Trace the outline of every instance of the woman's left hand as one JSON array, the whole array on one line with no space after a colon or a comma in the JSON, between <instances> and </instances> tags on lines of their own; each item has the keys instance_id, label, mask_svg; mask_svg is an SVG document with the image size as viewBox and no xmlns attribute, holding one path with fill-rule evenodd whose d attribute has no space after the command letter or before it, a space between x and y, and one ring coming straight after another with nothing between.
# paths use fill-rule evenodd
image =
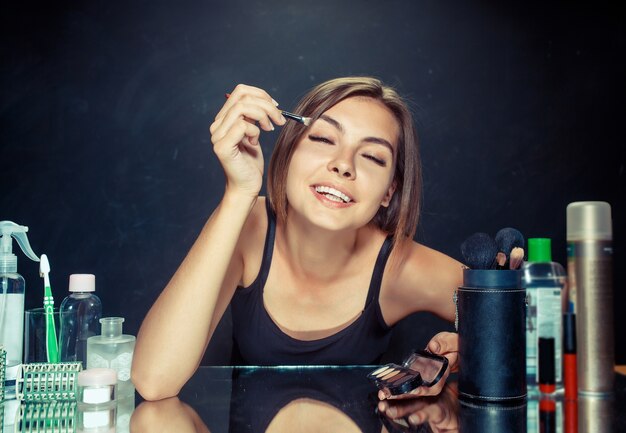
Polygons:
<instances>
[{"instance_id":1,"label":"woman's left hand","mask_svg":"<svg viewBox=\"0 0 626 433\"><path fill-rule=\"evenodd\" d=\"M444 387L450 372L456 371L458 367L458 334L450 332L440 332L433 337L426 346L431 353L444 356L448 359L448 367L442 378L434 385L430 387L425 386L421 386L403 394L393 395L386 389L378 391L378 396L380 400L389 399L402 399L419 397L439 394Z\"/></svg>"}]
</instances>

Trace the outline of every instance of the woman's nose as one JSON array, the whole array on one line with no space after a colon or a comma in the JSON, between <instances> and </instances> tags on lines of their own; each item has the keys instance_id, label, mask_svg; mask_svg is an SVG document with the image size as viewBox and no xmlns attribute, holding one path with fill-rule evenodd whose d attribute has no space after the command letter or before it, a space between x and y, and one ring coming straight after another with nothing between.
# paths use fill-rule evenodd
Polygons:
<instances>
[{"instance_id":1,"label":"woman's nose","mask_svg":"<svg viewBox=\"0 0 626 433\"><path fill-rule=\"evenodd\" d=\"M332 160L328 163L328 168L331 172L335 173L341 177L347 179L355 179L355 172L354 165L352 159L349 155L341 154L343 155L338 155Z\"/></svg>"}]
</instances>

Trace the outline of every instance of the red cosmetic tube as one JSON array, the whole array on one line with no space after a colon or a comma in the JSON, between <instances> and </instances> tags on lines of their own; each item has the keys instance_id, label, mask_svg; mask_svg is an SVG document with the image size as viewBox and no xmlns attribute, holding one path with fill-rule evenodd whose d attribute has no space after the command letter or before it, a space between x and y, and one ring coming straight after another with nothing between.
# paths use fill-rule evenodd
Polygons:
<instances>
[{"instance_id":1,"label":"red cosmetic tube","mask_svg":"<svg viewBox=\"0 0 626 433\"><path fill-rule=\"evenodd\" d=\"M576 400L578 391L577 378L576 333L576 317L574 313L565 313L563 316L563 370L564 388L565 400Z\"/></svg>"}]
</instances>

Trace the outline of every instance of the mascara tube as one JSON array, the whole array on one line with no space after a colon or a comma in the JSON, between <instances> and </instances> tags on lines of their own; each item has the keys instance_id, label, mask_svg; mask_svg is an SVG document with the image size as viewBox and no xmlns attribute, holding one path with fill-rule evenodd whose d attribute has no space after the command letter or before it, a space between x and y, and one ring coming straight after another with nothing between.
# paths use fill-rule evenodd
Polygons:
<instances>
[{"instance_id":1,"label":"mascara tube","mask_svg":"<svg viewBox=\"0 0 626 433\"><path fill-rule=\"evenodd\" d=\"M612 267L612 232L611 209L609 203L598 201L570 203L567 207L568 268L574 275L576 298L575 305L577 338L578 390L579 395L594 395L598 396L612 393L614 389L614 345Z\"/></svg>"}]
</instances>

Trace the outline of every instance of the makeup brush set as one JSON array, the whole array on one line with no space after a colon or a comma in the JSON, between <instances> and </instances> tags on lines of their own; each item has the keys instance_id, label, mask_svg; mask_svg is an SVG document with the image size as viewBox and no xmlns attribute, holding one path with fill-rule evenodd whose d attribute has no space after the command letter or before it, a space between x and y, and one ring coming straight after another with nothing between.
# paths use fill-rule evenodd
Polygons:
<instances>
[{"instance_id":1,"label":"makeup brush set","mask_svg":"<svg viewBox=\"0 0 626 433\"><path fill-rule=\"evenodd\" d=\"M523 262L525 251L524 249L525 243L524 237L520 231L511 227L507 227L499 230L493 239L488 233L478 232L473 234L463 241L461 245L461 252L466 265L471 269L496 270L502 270L506 269L515 270L520 268Z\"/></svg>"},{"instance_id":2,"label":"makeup brush set","mask_svg":"<svg viewBox=\"0 0 626 433\"><path fill-rule=\"evenodd\" d=\"M493 238L484 232L474 233L461 244L461 251L467 268L463 270L463 285L455 292L456 316L455 324L459 337L459 374L458 389L460 398L473 401L507 404L524 400L527 394L526 385L526 346L525 342L526 308L526 291L521 282L525 243L524 236L515 228L507 227L499 230Z\"/></svg>"}]
</instances>

